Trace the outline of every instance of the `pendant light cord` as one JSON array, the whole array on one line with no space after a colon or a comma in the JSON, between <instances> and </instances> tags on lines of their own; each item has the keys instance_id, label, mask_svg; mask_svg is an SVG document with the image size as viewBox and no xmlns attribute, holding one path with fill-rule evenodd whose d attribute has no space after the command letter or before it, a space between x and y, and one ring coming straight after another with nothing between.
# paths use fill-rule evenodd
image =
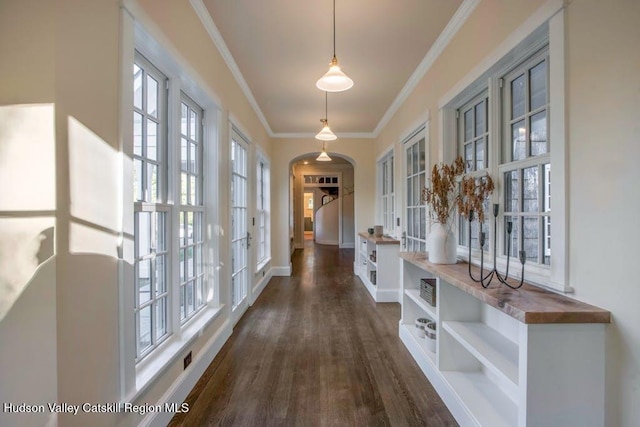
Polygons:
<instances>
[{"instance_id":1,"label":"pendant light cord","mask_svg":"<svg viewBox=\"0 0 640 427\"><path fill-rule=\"evenodd\" d=\"M325 91L325 120L329 121L328 120L328 92Z\"/></svg>"},{"instance_id":2,"label":"pendant light cord","mask_svg":"<svg viewBox=\"0 0 640 427\"><path fill-rule=\"evenodd\" d=\"M334 59L336 56L336 17L335 4L335 0L333 0L333 53Z\"/></svg>"}]
</instances>

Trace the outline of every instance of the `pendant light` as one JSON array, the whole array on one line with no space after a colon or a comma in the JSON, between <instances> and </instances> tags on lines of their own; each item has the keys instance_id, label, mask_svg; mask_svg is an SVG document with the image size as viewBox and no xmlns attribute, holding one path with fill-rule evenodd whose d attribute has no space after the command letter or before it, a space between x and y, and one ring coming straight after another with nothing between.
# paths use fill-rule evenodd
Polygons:
<instances>
[{"instance_id":1,"label":"pendant light","mask_svg":"<svg viewBox=\"0 0 640 427\"><path fill-rule=\"evenodd\" d=\"M323 126L322 130L315 136L316 139L324 141L329 141L336 140L337 136L332 132L328 124L328 117L327 96L327 92L325 92L325 118L321 119Z\"/></svg>"},{"instance_id":2,"label":"pendant light","mask_svg":"<svg viewBox=\"0 0 640 427\"><path fill-rule=\"evenodd\" d=\"M339 67L337 58L335 52L336 39L335 20L335 0L333 0L333 57L330 63L330 67L328 72L316 82L316 86L321 90L328 92L341 92L349 89L354 85L353 80L346 75Z\"/></svg>"},{"instance_id":3,"label":"pendant light","mask_svg":"<svg viewBox=\"0 0 640 427\"><path fill-rule=\"evenodd\" d=\"M328 161L332 161L332 160L326 152L325 145L325 143L323 143L323 148L321 153L316 159L316 161L326 162Z\"/></svg>"}]
</instances>

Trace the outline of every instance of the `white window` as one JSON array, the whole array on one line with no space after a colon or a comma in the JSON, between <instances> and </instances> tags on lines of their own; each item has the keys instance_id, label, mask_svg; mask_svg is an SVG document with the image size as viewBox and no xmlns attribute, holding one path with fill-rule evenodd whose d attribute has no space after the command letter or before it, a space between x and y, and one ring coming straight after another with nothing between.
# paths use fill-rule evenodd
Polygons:
<instances>
[{"instance_id":1,"label":"white window","mask_svg":"<svg viewBox=\"0 0 640 427\"><path fill-rule=\"evenodd\" d=\"M423 128L404 141L405 159L405 169L406 173L405 180L406 197L405 228L404 234L406 247L407 251L426 252L426 240L427 218L426 206L422 201L422 190L426 185L425 129Z\"/></svg>"},{"instance_id":2,"label":"white window","mask_svg":"<svg viewBox=\"0 0 640 427\"><path fill-rule=\"evenodd\" d=\"M256 247L257 255L257 270L261 269L268 261L270 257L270 175L269 166L266 160L261 155L258 158L256 174L257 196L256 204L257 208L257 243Z\"/></svg>"},{"instance_id":3,"label":"white window","mask_svg":"<svg viewBox=\"0 0 640 427\"><path fill-rule=\"evenodd\" d=\"M466 173L481 179L488 174L493 178L496 190L485 203L485 221L482 228L488 237L484 249L491 254L496 253L498 269L504 271L508 257L512 266L520 266L519 251L526 251L525 277L527 281L563 291L569 291L565 235L562 224L566 224L566 173L564 166L566 155L564 136L564 38L562 14L558 14L528 35L487 69L478 73L466 89L443 102L444 140L456 139L456 146L443 146L445 158L451 161L456 155L465 159ZM459 256L467 258L469 237L467 220L459 219ZM471 234L472 262L479 262L478 220L472 223ZM494 225L493 203L499 206L495 230ZM551 233L551 215L558 227ZM509 272L519 273L519 268L511 268ZM552 168L554 172L553 187L551 176ZM553 200L554 212L550 211Z\"/></svg>"},{"instance_id":4,"label":"white window","mask_svg":"<svg viewBox=\"0 0 640 427\"><path fill-rule=\"evenodd\" d=\"M134 65L133 148L134 182L135 263L134 267L136 343L136 359L139 360L148 354L171 334L168 308L170 299L167 285L169 264L168 228L170 213L167 203L167 163L166 159L167 145L166 78L142 57L138 56Z\"/></svg>"},{"instance_id":5,"label":"white window","mask_svg":"<svg viewBox=\"0 0 640 427\"><path fill-rule=\"evenodd\" d=\"M183 93L181 101L180 112L180 176L179 249L178 257L180 276L180 319L182 323L189 319L199 310L205 306L206 300L206 288L204 279L203 262L204 233L203 226L204 207L202 185L202 109Z\"/></svg>"},{"instance_id":6,"label":"white window","mask_svg":"<svg viewBox=\"0 0 640 427\"><path fill-rule=\"evenodd\" d=\"M502 162L500 166L500 175L503 180L504 204L503 228L505 239L507 239L507 226L510 222L512 228L510 245L505 241L502 253L507 256L507 246L510 246L510 256L517 257L520 250L526 251L527 263L550 265L550 218L551 214L550 199L551 186L550 179L551 171L549 134L548 57L546 49L517 67L502 79L502 94L504 137L502 147Z\"/></svg>"},{"instance_id":7,"label":"white window","mask_svg":"<svg viewBox=\"0 0 640 427\"><path fill-rule=\"evenodd\" d=\"M134 212L135 299L134 306L136 329L136 362L143 360L205 306L212 296L204 272L204 248L203 139L202 124L203 110L185 94L180 93L175 116L170 116L168 79L141 55L136 54L134 63L133 130Z\"/></svg>"},{"instance_id":8,"label":"white window","mask_svg":"<svg viewBox=\"0 0 640 427\"><path fill-rule=\"evenodd\" d=\"M393 151L391 151L380 160L378 164L379 186L379 199L381 204L380 208L382 216L383 232L388 235L395 236L395 204L394 181L394 160Z\"/></svg>"},{"instance_id":9,"label":"white window","mask_svg":"<svg viewBox=\"0 0 640 427\"><path fill-rule=\"evenodd\" d=\"M465 173L478 179L483 179L489 169L488 152L490 147L489 118L490 113L488 93L486 89L464 105L456 110L458 150L458 155L463 158L465 165ZM470 232L468 220L461 215L458 215L459 231L458 235L459 245L469 247L469 236L471 240L471 247L479 250L479 223L477 215L472 222ZM491 238L491 229L489 225L489 219L492 215L489 211L490 200L486 199L484 205L486 215L482 227L489 242ZM485 245L486 251L490 245Z\"/></svg>"}]
</instances>

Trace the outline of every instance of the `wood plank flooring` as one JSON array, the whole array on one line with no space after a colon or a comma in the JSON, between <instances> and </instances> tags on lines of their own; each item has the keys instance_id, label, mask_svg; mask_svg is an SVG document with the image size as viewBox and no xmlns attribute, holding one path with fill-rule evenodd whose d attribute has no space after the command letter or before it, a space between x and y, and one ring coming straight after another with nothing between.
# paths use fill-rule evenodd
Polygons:
<instances>
[{"instance_id":1,"label":"wood plank flooring","mask_svg":"<svg viewBox=\"0 0 640 427\"><path fill-rule=\"evenodd\" d=\"M274 277L254 304L237 324L233 334L186 399L190 406L189 413L175 415L170 426L457 426L456 422L398 338L399 304L393 303L376 304L353 272L353 249L339 249L334 246L315 245L308 240L304 250L297 250L293 257L293 275L289 277Z\"/></svg>"}]
</instances>

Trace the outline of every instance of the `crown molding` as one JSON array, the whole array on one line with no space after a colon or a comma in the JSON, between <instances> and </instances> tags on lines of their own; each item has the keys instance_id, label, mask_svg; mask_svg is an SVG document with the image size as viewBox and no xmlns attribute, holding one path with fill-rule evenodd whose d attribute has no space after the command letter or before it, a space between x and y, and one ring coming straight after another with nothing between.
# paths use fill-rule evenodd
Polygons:
<instances>
[{"instance_id":1,"label":"crown molding","mask_svg":"<svg viewBox=\"0 0 640 427\"><path fill-rule=\"evenodd\" d=\"M271 137L275 138L286 139L296 139L315 138L316 133L274 133ZM372 133L361 132L363 133L335 133L338 139L374 139L376 136ZM325 141L328 143L334 142L336 141Z\"/></svg>"},{"instance_id":2,"label":"crown molding","mask_svg":"<svg viewBox=\"0 0 640 427\"><path fill-rule=\"evenodd\" d=\"M374 130L373 135L377 137L409 96L434 63L480 2L480 0L464 0L453 16L427 53L388 109Z\"/></svg>"},{"instance_id":3,"label":"crown molding","mask_svg":"<svg viewBox=\"0 0 640 427\"><path fill-rule=\"evenodd\" d=\"M274 138L274 134L270 126L251 91L234 59L217 27L213 21L207 9L202 0L190 0L190 4L196 13L210 37L220 53L232 74L269 136Z\"/></svg>"},{"instance_id":4,"label":"crown molding","mask_svg":"<svg viewBox=\"0 0 640 427\"><path fill-rule=\"evenodd\" d=\"M373 139L377 138L383 129L416 87L451 40L478 5L481 0L464 0L444 29L394 100L372 132L365 132L338 134L339 138L356 138ZM192 6L207 32L222 56L231 72L268 134L272 138L303 138L316 137L311 133L274 133L253 95L241 72L202 0L189 0Z\"/></svg>"}]
</instances>

